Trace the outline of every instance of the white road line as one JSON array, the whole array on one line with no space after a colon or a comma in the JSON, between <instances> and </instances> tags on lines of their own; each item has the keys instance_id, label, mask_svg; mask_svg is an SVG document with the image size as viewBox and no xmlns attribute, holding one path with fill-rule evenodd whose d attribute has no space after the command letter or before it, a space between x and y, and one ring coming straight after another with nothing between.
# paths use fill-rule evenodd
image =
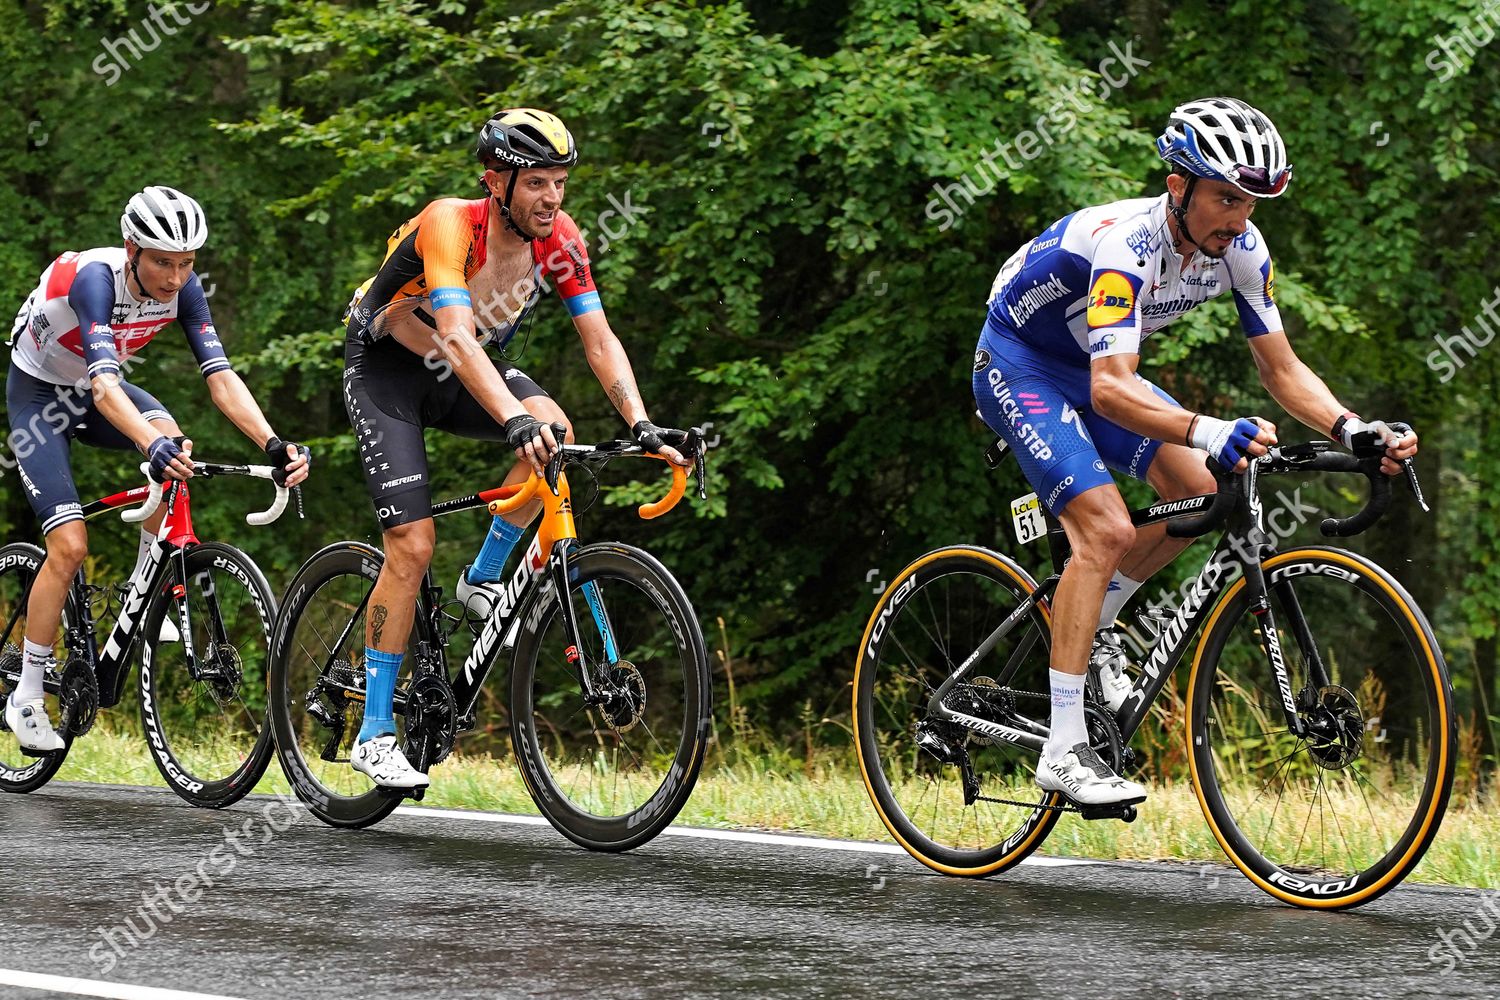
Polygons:
<instances>
[{"instance_id":1,"label":"white road line","mask_svg":"<svg viewBox=\"0 0 1500 1000\"><path fill-rule=\"evenodd\" d=\"M667 836L838 851L895 855L905 855L905 851L897 845L758 832L670 826L660 836ZM549 825L543 817L535 816L408 806L395 809L395 814L419 818L428 818L534 826ZM1020 864L1041 867L1061 867L1098 864L1094 860L1032 856Z\"/></svg>"},{"instance_id":2,"label":"white road line","mask_svg":"<svg viewBox=\"0 0 1500 1000\"><path fill-rule=\"evenodd\" d=\"M0 984L32 989L119 1000L238 1000L220 995L66 977L12 970L0 969Z\"/></svg>"}]
</instances>

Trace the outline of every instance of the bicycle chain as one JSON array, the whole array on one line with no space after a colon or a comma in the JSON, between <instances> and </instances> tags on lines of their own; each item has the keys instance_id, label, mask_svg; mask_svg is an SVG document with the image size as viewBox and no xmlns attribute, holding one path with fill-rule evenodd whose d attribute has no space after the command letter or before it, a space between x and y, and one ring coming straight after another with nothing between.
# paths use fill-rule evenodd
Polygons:
<instances>
[{"instance_id":1,"label":"bicycle chain","mask_svg":"<svg viewBox=\"0 0 1500 1000\"><path fill-rule=\"evenodd\" d=\"M975 800L979 801L1060 812L1082 812L1081 808L1075 804L1051 805L1042 802L1004 799L976 794ZM971 683L966 685L962 684L956 687L977 688L981 690L1002 691L1009 696L1029 699L1036 701L1046 701L1050 706L1051 698L1050 694ZM1085 704L1085 711L1092 709L1094 714L1088 717L1113 731L1114 743L1121 746L1123 756L1123 737L1113 719L1095 704ZM1117 772L1121 762L1117 761L1112 766ZM962 728L962 723L955 723Z\"/></svg>"}]
</instances>

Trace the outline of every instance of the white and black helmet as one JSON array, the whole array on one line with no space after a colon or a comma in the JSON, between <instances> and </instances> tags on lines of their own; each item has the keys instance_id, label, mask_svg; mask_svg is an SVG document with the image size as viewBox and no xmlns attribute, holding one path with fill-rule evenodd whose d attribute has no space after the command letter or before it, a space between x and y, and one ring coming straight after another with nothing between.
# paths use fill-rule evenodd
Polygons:
<instances>
[{"instance_id":1,"label":"white and black helmet","mask_svg":"<svg viewBox=\"0 0 1500 1000\"><path fill-rule=\"evenodd\" d=\"M1264 114L1244 102L1231 98L1212 97L1186 102L1173 110L1164 133L1157 139L1157 150L1162 159L1190 175L1227 182L1255 198L1274 198L1283 193L1290 179L1292 170L1284 144L1276 128Z\"/></svg>"},{"instance_id":2,"label":"white and black helmet","mask_svg":"<svg viewBox=\"0 0 1500 1000\"><path fill-rule=\"evenodd\" d=\"M148 186L130 199L121 218L122 236L141 248L177 252L193 251L203 247L207 237L207 224L202 208L195 200L175 189L163 186Z\"/></svg>"}]
</instances>

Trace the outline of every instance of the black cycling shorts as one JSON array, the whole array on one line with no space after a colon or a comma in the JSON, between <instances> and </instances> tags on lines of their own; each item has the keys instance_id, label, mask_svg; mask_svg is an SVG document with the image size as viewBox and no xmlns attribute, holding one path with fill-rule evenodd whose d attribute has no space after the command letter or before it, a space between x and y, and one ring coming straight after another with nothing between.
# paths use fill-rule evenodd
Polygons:
<instances>
[{"instance_id":1,"label":"black cycling shorts","mask_svg":"<svg viewBox=\"0 0 1500 1000\"><path fill-rule=\"evenodd\" d=\"M18 468L21 484L38 519L44 536L67 522L83 519L79 497L70 469L71 443L75 438L93 446L121 450L136 450L135 444L97 409L90 386L58 385L38 379L12 364L7 377L6 398L10 432L7 444ZM118 385L146 420L171 420L170 414L154 396L124 380Z\"/></svg>"},{"instance_id":2,"label":"black cycling shorts","mask_svg":"<svg viewBox=\"0 0 1500 1000\"><path fill-rule=\"evenodd\" d=\"M503 426L473 397L446 365L433 368L390 336L368 344L353 336L346 340L344 385L345 407L356 435L366 482L382 530L430 517L432 502L423 430L430 427L472 439L504 442ZM509 364L496 364L511 392L519 401L549 394L521 370Z\"/></svg>"}]
</instances>

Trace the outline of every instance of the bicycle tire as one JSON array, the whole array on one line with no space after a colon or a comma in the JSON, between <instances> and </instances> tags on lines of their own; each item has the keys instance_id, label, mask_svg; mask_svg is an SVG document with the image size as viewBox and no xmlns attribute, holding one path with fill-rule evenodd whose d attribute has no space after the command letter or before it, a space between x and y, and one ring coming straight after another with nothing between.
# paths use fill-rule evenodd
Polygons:
<instances>
[{"instance_id":1,"label":"bicycle tire","mask_svg":"<svg viewBox=\"0 0 1500 1000\"><path fill-rule=\"evenodd\" d=\"M1419 862L1438 831L1453 782L1457 749L1451 685L1440 649L1424 614L1389 573L1359 554L1331 547L1307 546L1281 552L1262 563L1280 635L1288 629L1288 593L1303 610L1328 678L1298 715L1329 719L1324 735L1299 738L1273 726L1286 724L1281 699L1268 673L1243 576L1230 585L1213 608L1190 675L1187 733L1193 784L1211 830L1231 862L1256 885L1280 901L1304 908L1343 909L1371 902L1401 882ZM1294 632L1278 644L1295 693L1311 674L1307 652ZM1378 809L1411 816L1396 820L1387 846ZM1308 813L1297 833L1298 799L1308 801ZM1251 677L1258 654L1260 686L1241 679ZM1282 816L1292 832L1272 830ZM1275 794L1269 813L1261 800ZM1312 812L1321 806L1315 835Z\"/></svg>"},{"instance_id":2,"label":"bicycle tire","mask_svg":"<svg viewBox=\"0 0 1500 1000\"><path fill-rule=\"evenodd\" d=\"M262 778L274 750L264 697L267 687L266 657L276 613L275 596L257 564L241 550L221 542L195 544L184 554L193 650L202 668L213 671L213 678L195 680L189 676L185 657L170 663L172 653L187 648L182 641L160 642L160 631L167 614L175 611L173 572L146 609L138 682L140 716L153 762L171 790L194 806L221 809L242 799ZM237 589L244 595L231 604L227 596Z\"/></svg>"},{"instance_id":3,"label":"bicycle tire","mask_svg":"<svg viewBox=\"0 0 1500 1000\"><path fill-rule=\"evenodd\" d=\"M1042 792L1031 783L1035 758L1003 742L978 742L972 734L949 734L964 750L994 768L1006 795L1029 804L998 809L983 800L953 806L953 790L964 796L956 764L943 763L915 743L917 724L925 722L930 693L968 654L951 655L936 634L962 632L973 648L1038 587L1035 579L1006 556L975 546L957 545L930 551L903 569L887 587L871 615L856 655L853 697L855 744L864 785L886 829L909 854L931 869L953 876L982 877L1002 872L1019 863L1037 849L1059 820L1062 795ZM1022 629L1012 631L971 676L995 677L980 672L1002 657L1018 656L1015 678L1034 690L1025 694L1042 717L1049 713L1048 656L1050 649L1050 611L1041 601ZM914 618L915 627L903 627L904 616L925 603L935 629ZM941 669L918 664L930 646ZM935 599L944 606L944 620L938 628ZM964 578L982 583L963 594ZM1025 691L1012 685L996 686L997 691Z\"/></svg>"},{"instance_id":4,"label":"bicycle tire","mask_svg":"<svg viewBox=\"0 0 1500 1000\"><path fill-rule=\"evenodd\" d=\"M71 747L72 739L66 736L64 749L46 756L34 758L22 754L11 733L7 731L0 738L0 791L24 794L46 785L62 766ZM0 548L0 626L10 619L14 603L29 590L29 585L45 558L43 549L28 543L11 543ZM17 618L12 635L0 636L0 655L19 658L25 618L24 612ZM69 629L77 625L80 619L75 596L70 589L63 611L63 621ZM50 711L54 722L59 718L55 702Z\"/></svg>"},{"instance_id":5,"label":"bicycle tire","mask_svg":"<svg viewBox=\"0 0 1500 1000\"><path fill-rule=\"evenodd\" d=\"M404 799L400 792L380 789L349 766L347 759L328 761L309 751L333 738L335 755L357 732L363 712L363 701L344 697L321 703L337 710L329 717L341 720L341 724L325 725L307 711L318 681L327 675L322 662L346 651L349 659L334 664L336 669L349 669L351 683L363 684L362 660L365 638L362 616L330 614L321 625L311 611L321 594L325 605L356 607L378 578L384 555L379 550L359 541L343 541L328 545L305 562L288 586L274 628L270 661L270 710L277 758L295 794L318 819L334 827L361 828L375 824L395 810ZM342 649L306 645L309 635L338 638L347 628L348 636ZM414 630L425 628L421 614L416 615ZM325 648L328 655L310 653L309 648Z\"/></svg>"},{"instance_id":6,"label":"bicycle tire","mask_svg":"<svg viewBox=\"0 0 1500 1000\"><path fill-rule=\"evenodd\" d=\"M582 590L588 582L599 588L617 654L613 667L600 673L624 693L620 709L586 709L566 655L564 630L548 631L560 619L558 599L549 580L536 589L523 607L511 677L512 739L517 763L532 799L545 818L569 840L593 851L625 851L651 840L671 823L691 794L703 760L712 723L710 680L705 643L693 607L675 578L649 553L617 542L585 545L570 560L570 595L586 647L584 661L596 665L610 662ZM676 655L647 656L657 644L669 644ZM581 748L576 754L566 745L575 736Z\"/></svg>"}]
</instances>

